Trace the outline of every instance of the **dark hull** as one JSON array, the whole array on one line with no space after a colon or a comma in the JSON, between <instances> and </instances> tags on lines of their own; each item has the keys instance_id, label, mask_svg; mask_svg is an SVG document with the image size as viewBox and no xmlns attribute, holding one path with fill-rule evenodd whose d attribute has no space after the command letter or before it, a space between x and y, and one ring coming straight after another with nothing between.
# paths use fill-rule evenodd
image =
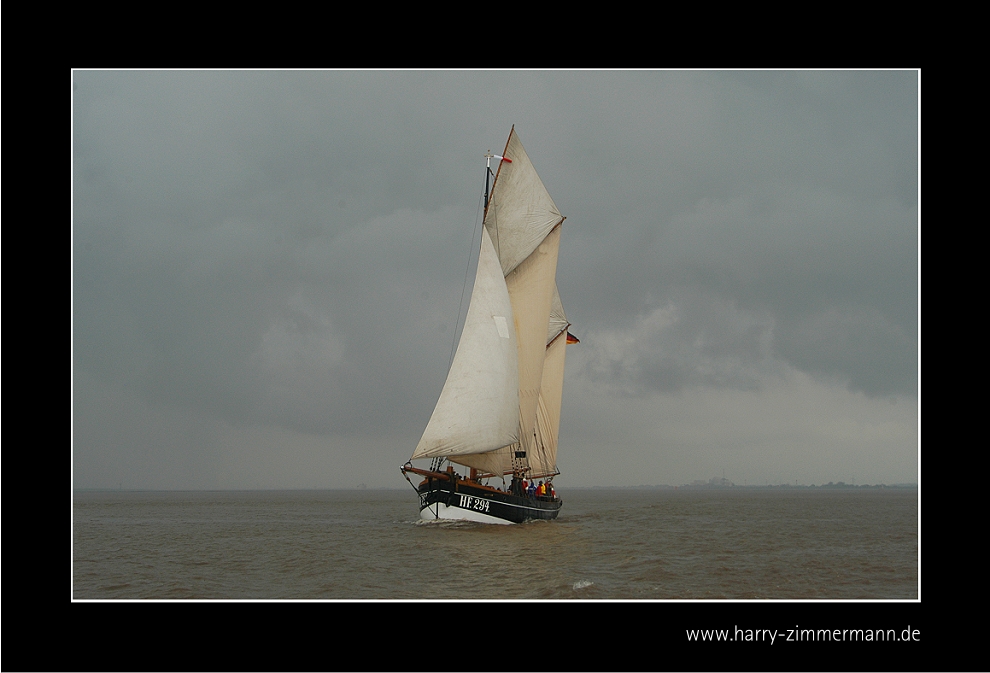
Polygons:
<instances>
[{"instance_id":1,"label":"dark hull","mask_svg":"<svg viewBox=\"0 0 990 673\"><path fill-rule=\"evenodd\" d=\"M551 520L556 518L562 505L561 499L542 498L519 496L482 487L460 480L451 482L443 479L427 479L419 488L421 519L462 519L493 523L521 523L528 520Z\"/></svg>"}]
</instances>

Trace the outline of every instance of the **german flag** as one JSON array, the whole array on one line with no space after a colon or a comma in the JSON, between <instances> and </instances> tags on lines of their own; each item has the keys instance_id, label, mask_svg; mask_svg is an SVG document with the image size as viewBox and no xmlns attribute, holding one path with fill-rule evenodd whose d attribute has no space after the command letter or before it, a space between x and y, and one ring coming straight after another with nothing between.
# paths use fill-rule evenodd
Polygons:
<instances>
[{"instance_id":1,"label":"german flag","mask_svg":"<svg viewBox=\"0 0 990 673\"><path fill-rule=\"evenodd\" d=\"M579 339L569 332L567 332L566 341L567 344L575 344L580 343Z\"/></svg>"}]
</instances>

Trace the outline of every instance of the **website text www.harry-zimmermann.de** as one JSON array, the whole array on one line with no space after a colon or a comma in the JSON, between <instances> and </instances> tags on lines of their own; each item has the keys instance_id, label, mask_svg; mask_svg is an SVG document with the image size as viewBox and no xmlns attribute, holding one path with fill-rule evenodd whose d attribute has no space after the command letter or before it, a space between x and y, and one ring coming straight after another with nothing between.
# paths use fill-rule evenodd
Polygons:
<instances>
[{"instance_id":1,"label":"website text www.harry-zimmermann.de","mask_svg":"<svg viewBox=\"0 0 990 673\"><path fill-rule=\"evenodd\" d=\"M780 642L920 642L920 629L911 629L909 624L905 629L815 629L794 627L785 629L745 629L737 626L733 629L686 629L688 642L766 642L773 644Z\"/></svg>"}]
</instances>

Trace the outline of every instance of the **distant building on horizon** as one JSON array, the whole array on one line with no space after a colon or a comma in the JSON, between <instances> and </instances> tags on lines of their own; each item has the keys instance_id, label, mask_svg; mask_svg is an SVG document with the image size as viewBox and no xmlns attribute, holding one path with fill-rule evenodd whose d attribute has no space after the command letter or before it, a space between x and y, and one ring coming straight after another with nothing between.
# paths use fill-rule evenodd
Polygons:
<instances>
[{"instance_id":1,"label":"distant building on horizon","mask_svg":"<svg viewBox=\"0 0 990 673\"><path fill-rule=\"evenodd\" d=\"M695 480L690 484L685 485L686 487L703 488L716 488L735 487L734 483L724 477L714 477L707 481L703 480Z\"/></svg>"}]
</instances>

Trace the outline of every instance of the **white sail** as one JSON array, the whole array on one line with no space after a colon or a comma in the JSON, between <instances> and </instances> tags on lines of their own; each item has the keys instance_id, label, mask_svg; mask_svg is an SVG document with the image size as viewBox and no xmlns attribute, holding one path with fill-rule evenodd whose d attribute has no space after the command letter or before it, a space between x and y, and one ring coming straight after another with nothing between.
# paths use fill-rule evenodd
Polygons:
<instances>
[{"instance_id":1,"label":"white sail","mask_svg":"<svg viewBox=\"0 0 990 673\"><path fill-rule=\"evenodd\" d=\"M559 294L555 285L552 303L536 422L536 444L534 455L530 461L533 476L537 478L557 473L556 461L562 400L567 328L569 324L564 313Z\"/></svg>"},{"instance_id":2,"label":"white sail","mask_svg":"<svg viewBox=\"0 0 990 673\"><path fill-rule=\"evenodd\" d=\"M552 230L564 220L540 179L513 128L511 132L503 154L510 161L500 163L485 218L485 225L491 236L502 265L503 273L507 276L537 248Z\"/></svg>"},{"instance_id":3,"label":"white sail","mask_svg":"<svg viewBox=\"0 0 990 673\"><path fill-rule=\"evenodd\" d=\"M551 343L555 337L568 327L569 323L564 312L558 290L556 284L554 286L547 336L547 346Z\"/></svg>"},{"instance_id":4,"label":"white sail","mask_svg":"<svg viewBox=\"0 0 990 673\"><path fill-rule=\"evenodd\" d=\"M512 472L512 454L518 446L514 444L497 450L481 454L469 455L451 456L450 461L470 468L474 468L482 475L504 475Z\"/></svg>"},{"instance_id":5,"label":"white sail","mask_svg":"<svg viewBox=\"0 0 990 673\"><path fill-rule=\"evenodd\" d=\"M547 475L556 473L556 457L563 379L564 348L567 325L555 283L562 218L513 130L510 134L485 213L482 248L475 289L455 359L431 420L412 458L448 456L452 462L471 467L483 474L500 475L525 467L530 475ZM502 316L512 338L492 337L493 316ZM523 459L516 458L517 451L527 456Z\"/></svg>"},{"instance_id":6,"label":"white sail","mask_svg":"<svg viewBox=\"0 0 990 673\"><path fill-rule=\"evenodd\" d=\"M519 351L518 357L519 381L519 429L521 447L529 454L534 447L535 421L545 356L545 338L549 316L557 257L560 229L556 228L537 248L532 254L512 271L506 279L512 304Z\"/></svg>"},{"instance_id":7,"label":"white sail","mask_svg":"<svg viewBox=\"0 0 990 673\"><path fill-rule=\"evenodd\" d=\"M566 341L566 334L562 332L546 348L546 354L536 422L536 444L530 462L533 477L541 477L558 473L556 461L562 399Z\"/></svg>"},{"instance_id":8,"label":"white sail","mask_svg":"<svg viewBox=\"0 0 990 673\"><path fill-rule=\"evenodd\" d=\"M560 224L563 219L541 181L513 128L509 136L503 156L508 160L500 164L485 217L485 225L498 252L512 304L519 350L519 425L520 447L529 459L537 446L536 420L545 354L546 335L550 319L560 234Z\"/></svg>"},{"instance_id":9,"label":"white sail","mask_svg":"<svg viewBox=\"0 0 990 673\"><path fill-rule=\"evenodd\" d=\"M510 299L495 250L487 231L483 231L481 249L473 293L458 347L447 379L432 416L412 458L483 453L518 442L518 366L517 341Z\"/></svg>"},{"instance_id":10,"label":"white sail","mask_svg":"<svg viewBox=\"0 0 990 673\"><path fill-rule=\"evenodd\" d=\"M537 478L557 473L556 458L563 388L564 358L566 343L566 330L569 324L565 315L556 285L554 285L550 312L541 382L536 413L535 433L536 438L532 460L526 461L531 468L531 475ZM511 473L513 452L519 446L510 446L500 450L478 455L459 456L451 460L456 463L477 469L480 473L496 475Z\"/></svg>"}]
</instances>

